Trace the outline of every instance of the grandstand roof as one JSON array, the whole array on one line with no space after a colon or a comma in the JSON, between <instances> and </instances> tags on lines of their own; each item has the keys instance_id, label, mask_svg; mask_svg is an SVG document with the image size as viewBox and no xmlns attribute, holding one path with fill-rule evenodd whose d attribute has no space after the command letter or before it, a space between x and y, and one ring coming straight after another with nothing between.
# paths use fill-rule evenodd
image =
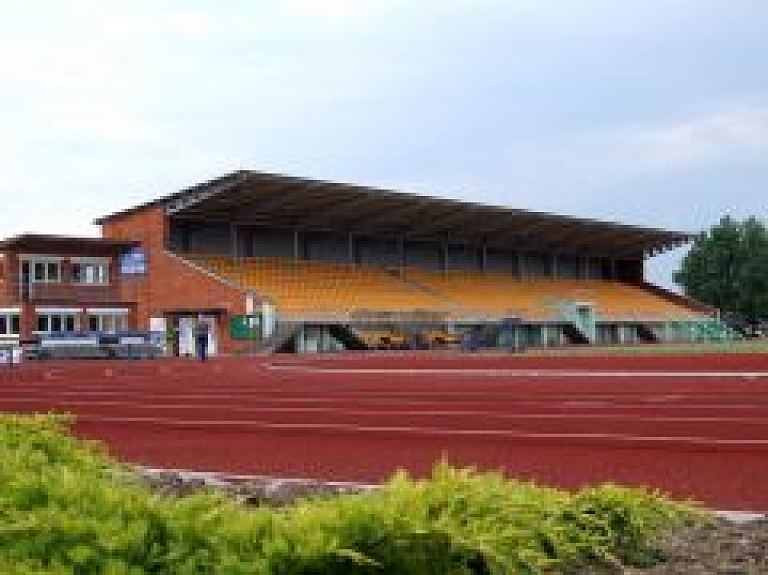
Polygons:
<instances>
[{"instance_id":1,"label":"grandstand roof","mask_svg":"<svg viewBox=\"0 0 768 575\"><path fill-rule=\"evenodd\" d=\"M238 171L99 219L97 224L149 207L163 205L169 216L182 219L233 222L240 224L259 224L313 230L334 230L366 235L403 236L413 239L437 239L450 242L522 247L526 249L568 253L593 252L619 257L653 255L689 242L693 236L689 233L628 225L400 192L352 184L310 179L253 171Z\"/></svg>"}]
</instances>

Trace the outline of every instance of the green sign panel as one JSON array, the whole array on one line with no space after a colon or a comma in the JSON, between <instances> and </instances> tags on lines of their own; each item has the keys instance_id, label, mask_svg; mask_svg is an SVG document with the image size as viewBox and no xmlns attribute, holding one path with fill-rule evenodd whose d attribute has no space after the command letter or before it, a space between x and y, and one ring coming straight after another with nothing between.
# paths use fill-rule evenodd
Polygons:
<instances>
[{"instance_id":1,"label":"green sign panel","mask_svg":"<svg viewBox=\"0 0 768 575\"><path fill-rule=\"evenodd\" d=\"M260 338L262 331L261 327L262 323L262 319L260 314L252 314L250 315L239 315L231 317L229 325L231 338L235 340L252 340Z\"/></svg>"}]
</instances>

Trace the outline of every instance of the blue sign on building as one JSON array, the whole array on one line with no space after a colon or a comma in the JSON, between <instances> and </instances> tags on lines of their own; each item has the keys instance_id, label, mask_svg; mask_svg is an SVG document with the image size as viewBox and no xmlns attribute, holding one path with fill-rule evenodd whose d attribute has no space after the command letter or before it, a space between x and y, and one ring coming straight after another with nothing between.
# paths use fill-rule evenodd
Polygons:
<instances>
[{"instance_id":1,"label":"blue sign on building","mask_svg":"<svg viewBox=\"0 0 768 575\"><path fill-rule=\"evenodd\" d=\"M138 247L132 249L124 254L120 258L120 274L124 276L142 276L147 274L147 255L144 249Z\"/></svg>"}]
</instances>

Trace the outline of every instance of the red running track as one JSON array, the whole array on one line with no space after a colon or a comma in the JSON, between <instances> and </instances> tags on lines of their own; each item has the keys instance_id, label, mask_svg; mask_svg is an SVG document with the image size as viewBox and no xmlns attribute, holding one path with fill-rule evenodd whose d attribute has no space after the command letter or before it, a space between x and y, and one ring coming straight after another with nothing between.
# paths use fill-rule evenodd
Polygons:
<instances>
[{"instance_id":1,"label":"red running track","mask_svg":"<svg viewBox=\"0 0 768 575\"><path fill-rule=\"evenodd\" d=\"M13 412L64 411L78 414L77 433L84 437L102 439L120 459L154 466L253 474L376 482L402 467L423 476L441 456L455 464L505 470L510 476L566 487L609 481L658 488L678 498L694 498L721 509L768 511L768 405L768 354L628 356L480 357L413 355L351 355L307 358L222 359L203 364L188 361L39 363L0 372L0 410Z\"/></svg>"}]
</instances>

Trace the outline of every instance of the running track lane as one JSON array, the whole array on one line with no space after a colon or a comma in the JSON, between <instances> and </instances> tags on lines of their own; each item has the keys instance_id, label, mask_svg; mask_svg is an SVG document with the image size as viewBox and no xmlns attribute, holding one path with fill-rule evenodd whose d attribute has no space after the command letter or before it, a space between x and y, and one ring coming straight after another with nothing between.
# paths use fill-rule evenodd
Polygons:
<instances>
[{"instance_id":1,"label":"running track lane","mask_svg":"<svg viewBox=\"0 0 768 575\"><path fill-rule=\"evenodd\" d=\"M655 486L680 498L694 497L720 508L768 510L768 490L759 479L768 474L768 434L763 422L768 420L768 379L758 374L768 367L767 356L740 356L640 356L612 358L576 357L560 361L544 357L484 358L377 357L293 358L269 362L226 360L203 365L187 362L154 362L40 364L0 375L0 410L25 411L57 407L83 414L76 433L105 440L120 458L156 466L348 480L378 481L400 466L423 475L441 455L457 464L504 469L512 476L568 487L603 481ZM520 370L640 371L637 376L524 374ZM688 375L680 373L708 371L753 371L753 377ZM278 407L266 418L271 425L263 426L264 406ZM387 374L386 366L419 371ZM657 375L668 370L675 373L666 378ZM441 375L427 371L433 366Z\"/></svg>"}]
</instances>

